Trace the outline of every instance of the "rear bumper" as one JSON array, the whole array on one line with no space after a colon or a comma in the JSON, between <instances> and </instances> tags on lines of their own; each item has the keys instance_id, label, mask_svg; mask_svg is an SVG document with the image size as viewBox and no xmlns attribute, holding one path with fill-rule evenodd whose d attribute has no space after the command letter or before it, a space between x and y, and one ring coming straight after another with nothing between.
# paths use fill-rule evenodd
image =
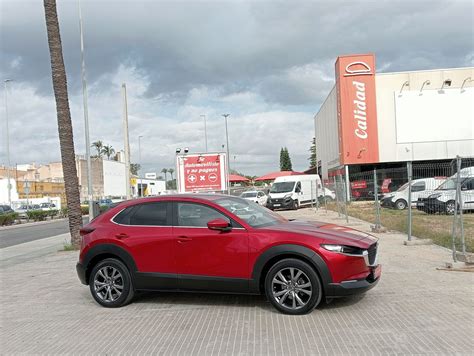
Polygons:
<instances>
[{"instance_id":1,"label":"rear bumper","mask_svg":"<svg viewBox=\"0 0 474 356\"><path fill-rule=\"evenodd\" d=\"M76 270L79 278L82 284L87 285L86 276L86 272L84 266L80 263L78 262L76 265Z\"/></svg>"},{"instance_id":2,"label":"rear bumper","mask_svg":"<svg viewBox=\"0 0 474 356\"><path fill-rule=\"evenodd\" d=\"M344 281L340 283L331 283L328 287L326 291L326 298L334 298L347 296L359 294L364 293L371 289L377 285L380 279L381 275L381 265L377 265L377 266L373 268L370 274L366 279L360 280L348 281Z\"/></svg>"}]
</instances>

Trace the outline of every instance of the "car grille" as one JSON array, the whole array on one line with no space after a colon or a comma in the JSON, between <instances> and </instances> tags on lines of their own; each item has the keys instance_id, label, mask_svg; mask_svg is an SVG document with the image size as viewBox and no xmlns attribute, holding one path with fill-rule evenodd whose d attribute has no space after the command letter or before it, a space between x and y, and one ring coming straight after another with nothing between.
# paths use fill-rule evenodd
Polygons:
<instances>
[{"instance_id":1,"label":"car grille","mask_svg":"<svg viewBox=\"0 0 474 356\"><path fill-rule=\"evenodd\" d=\"M373 243L368 249L368 257L369 265L374 265L376 261L378 244L377 243Z\"/></svg>"}]
</instances>

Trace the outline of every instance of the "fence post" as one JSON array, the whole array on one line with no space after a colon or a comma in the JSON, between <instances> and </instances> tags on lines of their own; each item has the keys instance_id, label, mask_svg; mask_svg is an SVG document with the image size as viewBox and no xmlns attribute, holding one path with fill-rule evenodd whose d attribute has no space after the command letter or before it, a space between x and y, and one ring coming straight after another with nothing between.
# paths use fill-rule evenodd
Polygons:
<instances>
[{"instance_id":1,"label":"fence post","mask_svg":"<svg viewBox=\"0 0 474 356\"><path fill-rule=\"evenodd\" d=\"M410 161L408 162L407 163L408 185L408 200L407 204L408 212L408 227L407 229L408 241L411 241L412 237L412 209L411 205L412 199L412 162Z\"/></svg>"},{"instance_id":2,"label":"fence post","mask_svg":"<svg viewBox=\"0 0 474 356\"><path fill-rule=\"evenodd\" d=\"M311 191L311 209L315 208L314 207L313 202L313 196L314 198L313 191L313 185L312 181L310 181ZM317 182L316 183L317 185Z\"/></svg>"},{"instance_id":3,"label":"fence post","mask_svg":"<svg viewBox=\"0 0 474 356\"><path fill-rule=\"evenodd\" d=\"M376 231L380 231L381 227L380 214L380 209L378 199L378 193L377 174L375 167L373 171L374 187L374 195L376 211L375 230Z\"/></svg>"},{"instance_id":4,"label":"fence post","mask_svg":"<svg viewBox=\"0 0 474 356\"><path fill-rule=\"evenodd\" d=\"M318 184L318 180L316 180L315 185L316 195L316 199L315 203L316 205L316 210L320 209L319 208L319 201ZM324 193L324 191L322 192ZM322 195L324 196L324 194ZM319 178L319 175L318 176Z\"/></svg>"},{"instance_id":5,"label":"fence post","mask_svg":"<svg viewBox=\"0 0 474 356\"><path fill-rule=\"evenodd\" d=\"M457 263L456 248L455 241L457 234L458 227L460 227L461 237L461 246L464 257L466 253L463 219L463 211L462 206L463 206L461 190L461 178L460 173L462 165L462 159L460 156L456 156L456 166L457 170L456 179L456 189L454 209L453 219L452 236L453 260ZM458 212L458 206L459 208L459 215Z\"/></svg>"},{"instance_id":6,"label":"fence post","mask_svg":"<svg viewBox=\"0 0 474 356\"><path fill-rule=\"evenodd\" d=\"M348 199L347 198L346 185L345 181L342 181L342 175L341 178L341 182L343 187L344 201L344 211L346 219L346 223L349 223L348 215L347 210L347 203ZM346 178L347 180L347 177Z\"/></svg>"},{"instance_id":7,"label":"fence post","mask_svg":"<svg viewBox=\"0 0 474 356\"><path fill-rule=\"evenodd\" d=\"M339 201L339 196L337 182L336 175L334 175L334 184L335 190L336 202L338 213L338 217L342 216L341 215Z\"/></svg>"}]
</instances>

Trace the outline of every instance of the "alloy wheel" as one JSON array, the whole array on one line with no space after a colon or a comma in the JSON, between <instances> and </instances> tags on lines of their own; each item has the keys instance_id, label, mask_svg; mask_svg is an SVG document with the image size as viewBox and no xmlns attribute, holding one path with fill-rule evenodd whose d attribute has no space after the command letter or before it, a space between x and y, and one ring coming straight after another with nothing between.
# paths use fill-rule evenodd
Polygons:
<instances>
[{"instance_id":1,"label":"alloy wheel","mask_svg":"<svg viewBox=\"0 0 474 356\"><path fill-rule=\"evenodd\" d=\"M308 276L300 269L293 267L285 267L276 273L272 281L272 288L273 298L282 306L289 309L294 310L302 308L307 305L311 298L312 294L312 284Z\"/></svg>"},{"instance_id":2,"label":"alloy wheel","mask_svg":"<svg viewBox=\"0 0 474 356\"><path fill-rule=\"evenodd\" d=\"M93 286L94 284L94 290L98 298L105 302L109 302L108 303L116 301L122 294L124 287L124 280L121 272L117 269L111 266L104 266L98 270L94 277Z\"/></svg>"}]
</instances>

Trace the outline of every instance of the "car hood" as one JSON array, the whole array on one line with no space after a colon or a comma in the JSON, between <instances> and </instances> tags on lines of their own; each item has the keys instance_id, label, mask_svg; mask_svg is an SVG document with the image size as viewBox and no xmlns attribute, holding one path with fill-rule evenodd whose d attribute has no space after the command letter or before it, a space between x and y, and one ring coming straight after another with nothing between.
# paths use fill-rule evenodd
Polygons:
<instances>
[{"instance_id":1,"label":"car hood","mask_svg":"<svg viewBox=\"0 0 474 356\"><path fill-rule=\"evenodd\" d=\"M268 230L302 234L309 236L313 236L324 240L324 243L335 244L349 245L362 248L366 248L378 240L376 237L364 232L339 225L320 222L311 222L295 220L269 227Z\"/></svg>"}]
</instances>

